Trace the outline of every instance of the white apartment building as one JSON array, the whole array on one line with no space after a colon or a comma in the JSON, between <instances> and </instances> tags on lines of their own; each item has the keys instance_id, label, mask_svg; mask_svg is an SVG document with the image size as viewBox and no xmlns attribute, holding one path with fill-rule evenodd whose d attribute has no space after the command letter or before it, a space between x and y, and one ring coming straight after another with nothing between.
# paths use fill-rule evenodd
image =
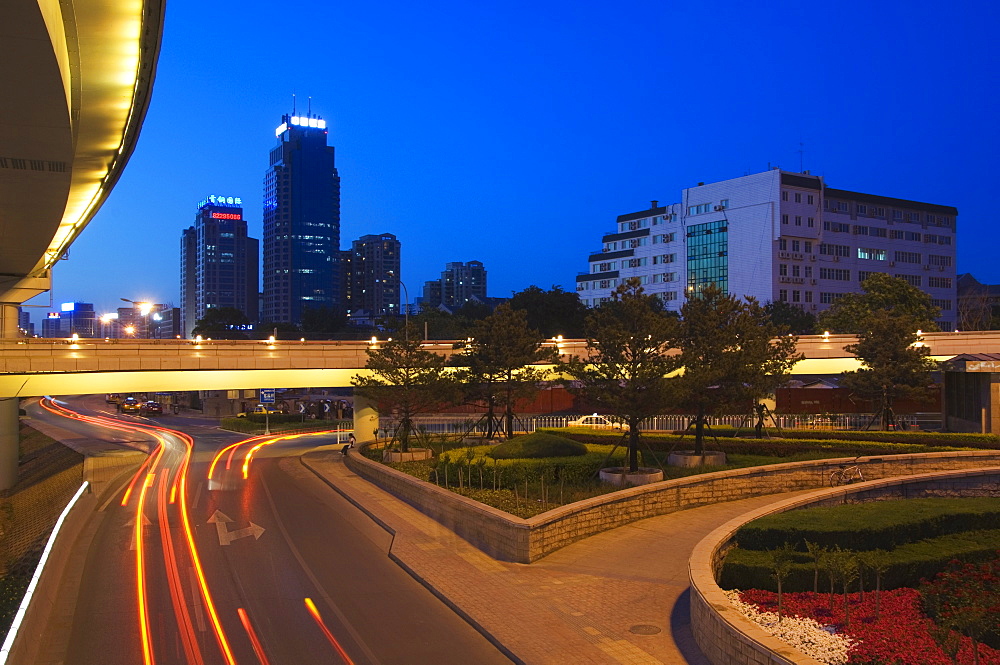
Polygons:
<instances>
[{"instance_id":1,"label":"white apartment building","mask_svg":"<svg viewBox=\"0 0 1000 665\"><path fill-rule=\"evenodd\" d=\"M775 170L683 189L680 203L660 207L655 200L648 210L618 216L615 232L603 235L601 250L589 256L589 271L576 276L577 293L587 306L599 305L625 278L638 277L646 291L660 296L671 310L679 310L683 300L713 282L734 295L755 297L761 302L784 300L817 315L846 293L859 292L861 282L876 271L902 278L928 293L942 314L938 322L942 330L954 330L956 319L956 240L957 208L829 188L819 176Z\"/></svg>"}]
</instances>

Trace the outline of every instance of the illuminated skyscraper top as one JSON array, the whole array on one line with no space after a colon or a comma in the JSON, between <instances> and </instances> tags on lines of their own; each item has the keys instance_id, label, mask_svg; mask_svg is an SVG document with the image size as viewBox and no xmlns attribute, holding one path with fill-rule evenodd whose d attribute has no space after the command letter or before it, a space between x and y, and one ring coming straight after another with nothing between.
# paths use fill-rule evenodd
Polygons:
<instances>
[{"instance_id":1,"label":"illuminated skyscraper top","mask_svg":"<svg viewBox=\"0 0 1000 665\"><path fill-rule=\"evenodd\" d=\"M276 130L277 144L270 152L269 166L264 179L263 223L263 321L301 323L303 310L313 308L340 308L341 278L339 262L340 218L340 180L335 164L335 148L327 145L326 121L312 114L302 116L285 114Z\"/></svg>"}]
</instances>

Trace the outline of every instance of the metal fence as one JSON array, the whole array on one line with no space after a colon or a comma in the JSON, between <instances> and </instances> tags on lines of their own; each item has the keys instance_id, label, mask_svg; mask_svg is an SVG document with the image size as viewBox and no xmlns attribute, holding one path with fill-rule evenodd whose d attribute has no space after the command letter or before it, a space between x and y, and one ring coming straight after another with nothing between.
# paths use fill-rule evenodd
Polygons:
<instances>
[{"instance_id":1,"label":"metal fence","mask_svg":"<svg viewBox=\"0 0 1000 665\"><path fill-rule=\"evenodd\" d=\"M765 423L767 427L822 430L860 430L872 424L873 414L798 414L780 415L776 414L773 421L769 416ZM471 418L467 415L450 416L428 416L415 419L416 426L426 432L436 434L461 434L477 435L486 432L485 422L477 417ZM515 418L515 429L520 432L533 432L539 429L567 427L573 421L579 419L582 415L566 415L560 416L542 415ZM642 421L641 429L645 431L681 431L687 429L694 420L694 416L684 415L660 415ZM940 429L940 414L916 414L912 415L896 415L896 420L900 429ZM708 424L712 427L753 428L756 420L744 415L709 417ZM379 438L390 437L397 424L391 418L380 418ZM878 427L877 421L872 426Z\"/></svg>"}]
</instances>

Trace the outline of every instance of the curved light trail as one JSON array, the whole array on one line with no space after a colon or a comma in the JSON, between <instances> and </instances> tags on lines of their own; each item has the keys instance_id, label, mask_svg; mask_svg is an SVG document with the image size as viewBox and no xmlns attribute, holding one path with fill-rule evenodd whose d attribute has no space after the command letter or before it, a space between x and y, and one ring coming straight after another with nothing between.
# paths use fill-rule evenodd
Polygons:
<instances>
[{"instance_id":1,"label":"curved light trail","mask_svg":"<svg viewBox=\"0 0 1000 665\"><path fill-rule=\"evenodd\" d=\"M187 434L166 428L128 423L112 418L85 415L72 410L48 398L40 400L41 407L54 414L106 428L148 435L157 441L157 445L132 479L122 501L122 506L126 506L140 478L135 520L136 600L143 661L144 665L156 665L156 650L151 631L148 589L151 571L143 531L144 514L148 491L160 477L157 497L157 513L163 552L164 571L175 618L184 649L186 661L191 665L203 665L204 661L194 630L190 612L185 601L178 551L171 534L169 519L169 505L178 505L185 540L186 550L197 579L198 590L211 623L220 652L227 665L237 664L215 607L203 570L189 519L186 488L187 473L194 447L194 440Z\"/></svg>"}]
</instances>

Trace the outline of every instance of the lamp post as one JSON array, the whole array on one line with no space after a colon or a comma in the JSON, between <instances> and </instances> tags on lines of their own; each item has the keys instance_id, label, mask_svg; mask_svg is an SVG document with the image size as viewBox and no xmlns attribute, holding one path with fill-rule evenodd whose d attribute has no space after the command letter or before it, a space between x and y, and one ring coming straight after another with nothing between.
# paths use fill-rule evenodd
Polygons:
<instances>
[{"instance_id":1,"label":"lamp post","mask_svg":"<svg viewBox=\"0 0 1000 665\"><path fill-rule=\"evenodd\" d=\"M120 298L120 300L132 304L134 309L138 309L144 321L142 338L149 338L149 319L148 317L153 307L151 303L143 301L136 301L125 298ZM134 333L134 325L133 328Z\"/></svg>"},{"instance_id":2,"label":"lamp post","mask_svg":"<svg viewBox=\"0 0 1000 665\"><path fill-rule=\"evenodd\" d=\"M398 275L395 275L393 271L389 271L390 274L396 277L398 283L402 288L405 294L404 313L404 336L406 341L408 342L408 300L409 300L407 288Z\"/></svg>"}]
</instances>

